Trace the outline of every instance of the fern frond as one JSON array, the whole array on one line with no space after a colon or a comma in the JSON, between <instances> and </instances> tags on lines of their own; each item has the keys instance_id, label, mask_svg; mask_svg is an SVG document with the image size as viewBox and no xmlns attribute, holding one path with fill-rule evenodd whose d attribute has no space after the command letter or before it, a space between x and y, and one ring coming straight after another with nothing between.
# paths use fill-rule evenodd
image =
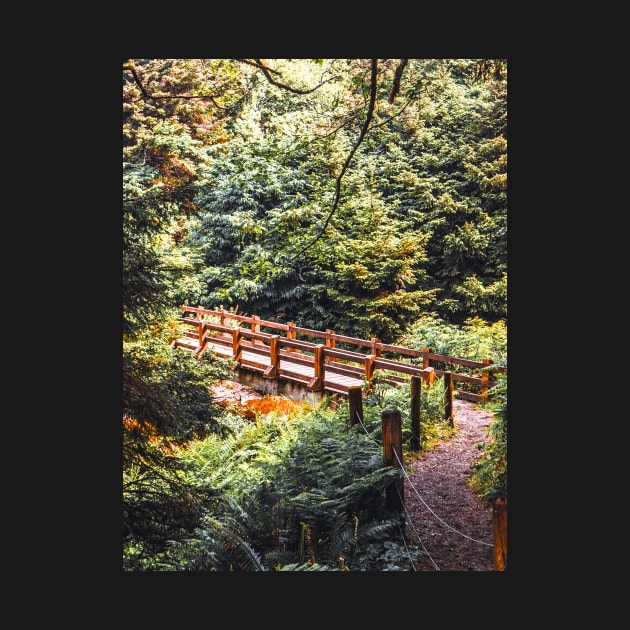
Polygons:
<instances>
[{"instance_id":1,"label":"fern frond","mask_svg":"<svg viewBox=\"0 0 630 630\"><path fill-rule=\"evenodd\" d=\"M345 559L351 557L355 550L358 542L355 536L355 528L353 523L346 525L336 536L327 549L325 556L327 562L332 563L336 563L341 556Z\"/></svg>"},{"instance_id":2,"label":"fern frond","mask_svg":"<svg viewBox=\"0 0 630 630\"><path fill-rule=\"evenodd\" d=\"M268 571L260 555L254 549L251 544L244 540L234 532L230 530L224 530L224 545L231 553L237 562L242 571Z\"/></svg>"},{"instance_id":3,"label":"fern frond","mask_svg":"<svg viewBox=\"0 0 630 630\"><path fill-rule=\"evenodd\" d=\"M308 562L306 563L296 563L285 565L280 567L276 567L276 571L332 571L339 570L334 568L328 567L318 563Z\"/></svg>"}]
</instances>

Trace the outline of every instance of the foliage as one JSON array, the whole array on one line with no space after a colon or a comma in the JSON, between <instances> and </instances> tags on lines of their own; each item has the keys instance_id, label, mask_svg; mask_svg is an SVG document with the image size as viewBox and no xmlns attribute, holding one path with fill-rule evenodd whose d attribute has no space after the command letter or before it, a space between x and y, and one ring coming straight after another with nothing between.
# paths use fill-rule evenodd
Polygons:
<instances>
[{"instance_id":1,"label":"foliage","mask_svg":"<svg viewBox=\"0 0 630 630\"><path fill-rule=\"evenodd\" d=\"M392 514L385 508L384 495L386 489L401 473L384 463L380 446L373 436L349 430L344 413L328 411L323 407L312 410L302 410L286 418L270 414L259 417L239 433L222 439L215 434L179 450L186 481L207 496L203 516L193 534L175 539L155 553L142 541L129 542L125 555L127 570L405 570L410 560L400 529L400 514Z\"/></svg>"},{"instance_id":2,"label":"foliage","mask_svg":"<svg viewBox=\"0 0 630 630\"><path fill-rule=\"evenodd\" d=\"M378 370L372 379L370 392L363 401L364 423L365 430L376 439L382 439L382 427L381 412L386 409L395 409L400 412L401 418L402 442L404 453L410 455L412 432L411 409L410 405L411 395L411 388L410 381L393 385L387 378L387 372L383 370ZM428 449L438 441L453 434L453 430L444 412L444 384L442 379L438 379L432 386L421 385L420 410L420 441L419 445L421 449ZM347 402L340 408L345 409L348 404Z\"/></svg>"},{"instance_id":3,"label":"foliage","mask_svg":"<svg viewBox=\"0 0 630 630\"><path fill-rule=\"evenodd\" d=\"M175 445L212 434L227 435L233 429L225 420L223 410L212 400L207 386L228 374L228 363L213 360L209 355L198 360L189 353L173 350L166 342L167 330L152 330L139 335L135 340L124 342L123 363L123 539L140 539L152 552L164 545L167 539L188 533L198 522L203 497L181 477L180 461L171 455Z\"/></svg>"},{"instance_id":4,"label":"foliage","mask_svg":"<svg viewBox=\"0 0 630 630\"><path fill-rule=\"evenodd\" d=\"M213 402L207 386L227 373L227 364L216 361L209 355L197 361L189 354L173 351L167 342L173 323L174 296L186 288L186 297L194 295L195 278L190 276L189 251L178 247L184 220L196 212L192 199L199 173L198 168L205 160L204 143L189 124L195 115L188 107L178 108L175 100L144 99L133 77L136 71L145 72L146 89L161 93L184 79L186 68L172 60L125 63L123 145L123 459L123 535L129 558L137 557L139 549L151 554L164 547L167 538L178 538L198 524L203 495L181 479L178 460L171 455L173 445L214 432L225 434L230 432L229 424L223 421L223 411Z\"/></svg>"},{"instance_id":5,"label":"foliage","mask_svg":"<svg viewBox=\"0 0 630 630\"><path fill-rule=\"evenodd\" d=\"M420 350L428 346L433 353L466 358L470 360L479 361L485 358L492 360L493 364L500 366L505 366L507 361L507 329L505 321L501 320L491 324L478 317L469 318L461 325L449 324L433 313L424 313L421 317L414 321L401 341L402 345Z\"/></svg>"},{"instance_id":6,"label":"foliage","mask_svg":"<svg viewBox=\"0 0 630 630\"><path fill-rule=\"evenodd\" d=\"M473 472L469 481L471 486L481 497L489 500L507 497L508 456L507 407L507 378L504 374L498 378L499 383L488 391L489 407L494 413L494 419L489 429L490 443L482 445L483 453L479 460L473 465Z\"/></svg>"},{"instance_id":7,"label":"foliage","mask_svg":"<svg viewBox=\"0 0 630 630\"><path fill-rule=\"evenodd\" d=\"M359 129L352 112L360 105L356 92L367 69L365 60L328 60L325 74L317 62L274 60L277 67L298 82L314 84L321 75L332 80L307 96L281 94L266 82L252 81L232 128L233 136L206 148L207 161L200 168L194 205L199 211L182 229L182 245L196 255L197 279L195 289L202 305L212 308L239 307L242 312L358 336L377 336L392 343L422 310L431 310L455 322L476 314L491 321L507 316L505 84L507 67L498 63L493 74L474 60L410 60L403 95L409 99L404 109L395 113L389 107L377 112L374 125L344 179L338 208L322 238L304 251L328 215L339 169ZM391 59L380 67L383 86L395 69Z\"/></svg>"},{"instance_id":8,"label":"foliage","mask_svg":"<svg viewBox=\"0 0 630 630\"><path fill-rule=\"evenodd\" d=\"M222 433L221 421L222 409L213 401L207 386L231 374L231 362L214 358L210 353L201 355L197 358L187 351L176 351L165 341L169 330L151 331L141 335L133 341L126 341L123 345L123 413L141 424L154 427L160 435L177 440L189 440L195 437L203 437L210 432Z\"/></svg>"},{"instance_id":9,"label":"foliage","mask_svg":"<svg viewBox=\"0 0 630 630\"><path fill-rule=\"evenodd\" d=\"M137 558L146 557L151 558L163 549L167 541L186 537L198 526L201 516L201 509L203 502L202 494L182 480L178 474L178 462L164 453L162 440L156 442L150 442L141 450L136 448L133 457L123 469L123 549L124 565L127 570L136 564ZM125 446L129 445L129 436L124 434ZM128 459L129 449L125 449Z\"/></svg>"}]
</instances>

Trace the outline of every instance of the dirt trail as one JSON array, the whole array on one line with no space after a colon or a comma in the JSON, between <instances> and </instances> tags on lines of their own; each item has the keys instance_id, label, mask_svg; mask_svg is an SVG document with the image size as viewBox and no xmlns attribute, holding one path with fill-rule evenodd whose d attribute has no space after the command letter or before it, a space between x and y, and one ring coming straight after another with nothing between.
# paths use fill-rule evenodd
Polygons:
<instances>
[{"instance_id":1,"label":"dirt trail","mask_svg":"<svg viewBox=\"0 0 630 630\"><path fill-rule=\"evenodd\" d=\"M493 517L491 505L480 499L467 484L473 465L483 453L477 445L489 442L487 430L493 419L493 413L478 408L472 403L454 399L454 419L456 434L449 439L441 442L433 449L411 459L405 466L408 475L405 479L405 508L408 515L408 523L419 540L418 544L427 554L416 567L419 571L494 571Z\"/></svg>"}]
</instances>

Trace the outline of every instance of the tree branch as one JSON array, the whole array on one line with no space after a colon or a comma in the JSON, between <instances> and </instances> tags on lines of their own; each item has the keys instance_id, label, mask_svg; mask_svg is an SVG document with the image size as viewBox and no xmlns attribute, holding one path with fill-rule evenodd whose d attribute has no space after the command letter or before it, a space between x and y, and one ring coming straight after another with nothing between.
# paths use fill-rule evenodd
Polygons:
<instances>
[{"instance_id":1,"label":"tree branch","mask_svg":"<svg viewBox=\"0 0 630 630\"><path fill-rule=\"evenodd\" d=\"M299 89L280 82L274 79L270 74L273 73L281 76L280 72L269 67L264 64L258 59L254 61L246 59L237 59L237 60L260 69L268 81L270 83L275 86L286 90L296 94L304 95L309 94L320 88L322 86L333 79L332 77L321 82L313 88L307 89Z\"/></svg>"},{"instance_id":2,"label":"tree branch","mask_svg":"<svg viewBox=\"0 0 630 630\"><path fill-rule=\"evenodd\" d=\"M157 100L172 99L200 99L209 100L217 108L223 110L227 109L227 108L220 106L216 101L213 96L209 95L157 95L148 93L143 85L132 61L133 60L127 60L123 65L123 69L129 69L131 72L135 82L141 92L142 96L147 99Z\"/></svg>"},{"instance_id":3,"label":"tree branch","mask_svg":"<svg viewBox=\"0 0 630 630\"><path fill-rule=\"evenodd\" d=\"M391 89L388 98L388 103L393 104L395 97L399 93L400 89L400 83L403 71L408 62L408 59L401 59L400 63L396 69Z\"/></svg>"},{"instance_id":4,"label":"tree branch","mask_svg":"<svg viewBox=\"0 0 630 630\"><path fill-rule=\"evenodd\" d=\"M340 200L341 182L344 175L356 151L361 144L367 132L373 116L376 101L377 83L377 59L371 59L371 68L370 99L365 122L362 127L360 135L357 141L346 159L339 175L336 180L335 196L332 208L327 217L322 228L315 238L291 258L290 263L298 257L315 244L322 236L327 228L329 223L337 208Z\"/></svg>"},{"instance_id":5,"label":"tree branch","mask_svg":"<svg viewBox=\"0 0 630 630\"><path fill-rule=\"evenodd\" d=\"M281 76L280 72L265 65L259 60L254 61L247 59L238 59L236 60L260 69L266 70L270 72Z\"/></svg>"}]
</instances>

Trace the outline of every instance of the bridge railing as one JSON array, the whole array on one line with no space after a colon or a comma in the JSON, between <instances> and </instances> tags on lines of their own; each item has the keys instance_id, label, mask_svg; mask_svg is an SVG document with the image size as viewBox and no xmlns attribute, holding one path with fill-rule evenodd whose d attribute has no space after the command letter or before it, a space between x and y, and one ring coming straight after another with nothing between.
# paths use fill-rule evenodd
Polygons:
<instances>
[{"instance_id":1,"label":"bridge railing","mask_svg":"<svg viewBox=\"0 0 630 630\"><path fill-rule=\"evenodd\" d=\"M472 384L478 393L455 389L454 394L460 398L476 402L482 400L486 391L497 383L494 374L505 370L499 366L491 367L493 362L489 358L478 361L434 353L428 347L421 350L383 343L377 337L367 340L336 334L334 330L319 331L298 326L292 322L284 324L222 310L217 311L201 307L181 306L184 316L178 320L186 326L185 336L195 341L194 350L199 353L207 349L209 342L224 349L224 355L251 369L262 371L267 378L284 377L305 382L310 389L340 389L347 393L347 386L325 382L325 371L363 380L368 386L378 370L382 371L383 380L393 383L408 382L408 375L418 375L429 384L446 373L450 373L452 381ZM314 377L290 370L282 365L283 357L313 370ZM446 369L450 365L461 366L478 372L479 376L460 373ZM367 353L338 348L337 343L367 349ZM320 343L298 339L298 335L324 341ZM252 360L251 353L261 355L260 362ZM172 345L186 345L180 340L175 340ZM243 359L243 349L248 351L248 359ZM408 362L417 360L421 365Z\"/></svg>"}]
</instances>

